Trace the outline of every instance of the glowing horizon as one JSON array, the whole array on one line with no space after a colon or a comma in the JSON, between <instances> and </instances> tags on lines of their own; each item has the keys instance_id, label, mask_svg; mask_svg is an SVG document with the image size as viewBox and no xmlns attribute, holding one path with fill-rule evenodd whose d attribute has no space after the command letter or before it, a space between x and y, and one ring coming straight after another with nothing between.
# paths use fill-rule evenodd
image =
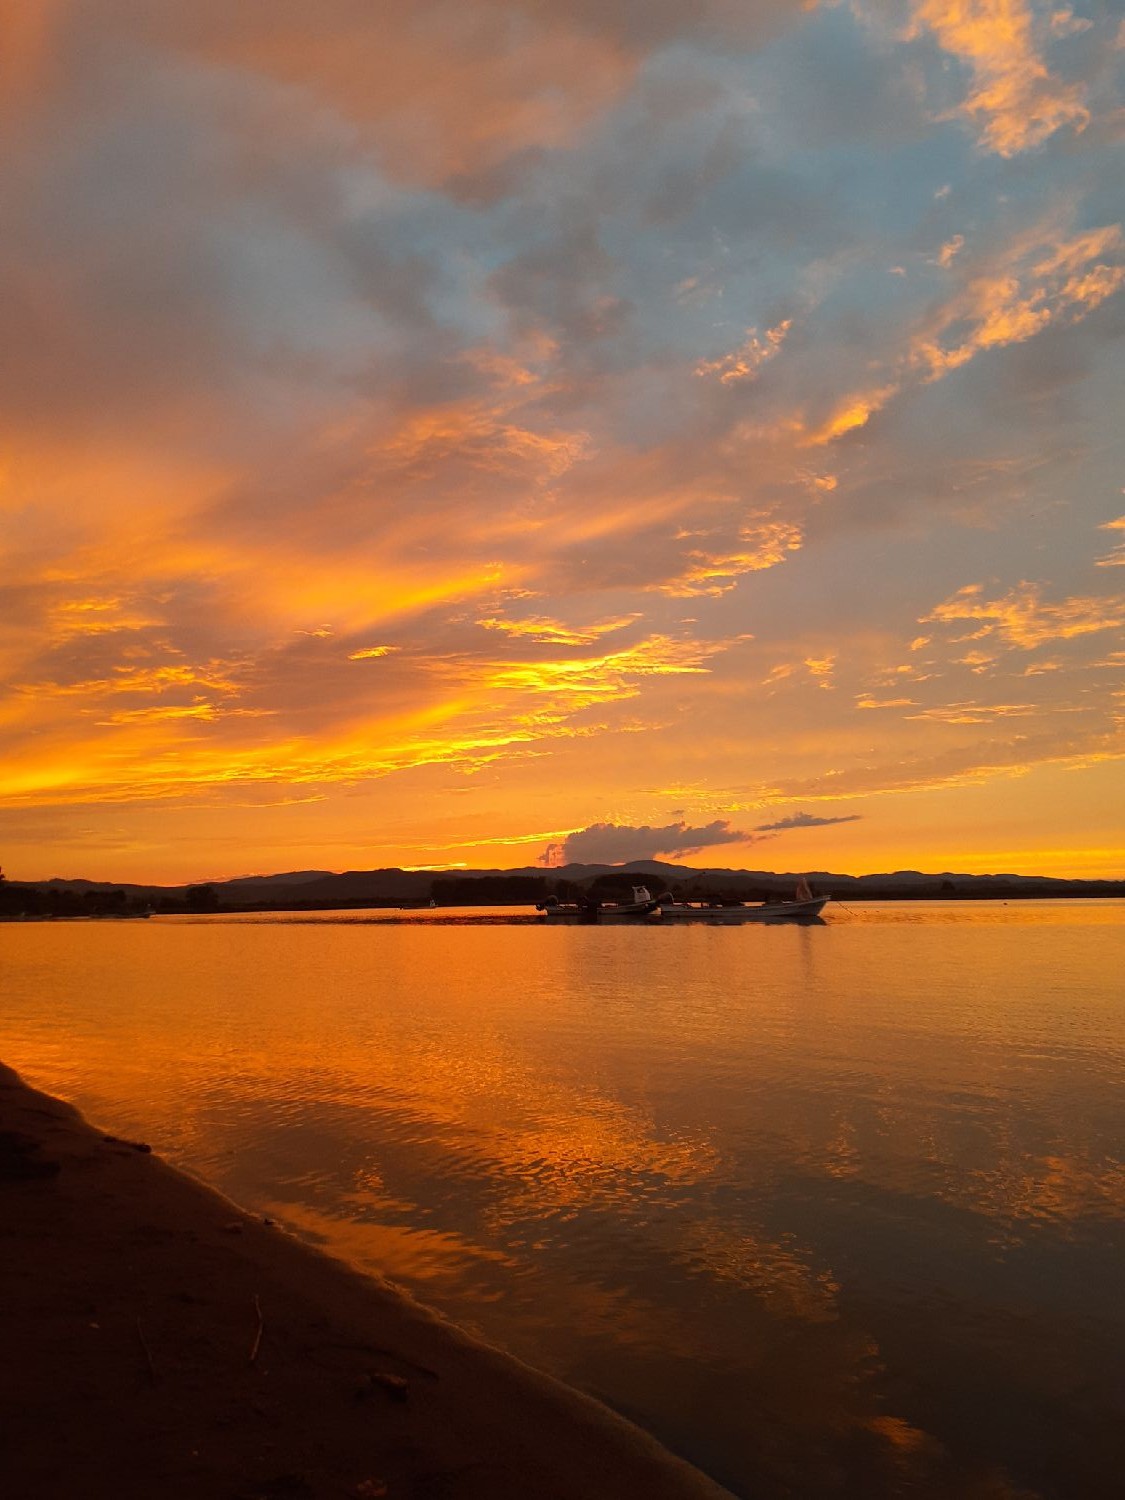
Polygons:
<instances>
[{"instance_id":1,"label":"glowing horizon","mask_svg":"<svg viewBox=\"0 0 1125 1500\"><path fill-rule=\"evenodd\" d=\"M0 129L9 224L0 266L9 358L0 371L0 864L11 879L84 878L171 884L293 869L515 867L573 848L694 865L871 873L897 869L1125 877L1125 497L1120 430L1125 223L1119 168L1125 28L1096 8L1011 0L702 3L653 6L489 0L229 6L216 0L28 0L6 36Z\"/></svg>"}]
</instances>

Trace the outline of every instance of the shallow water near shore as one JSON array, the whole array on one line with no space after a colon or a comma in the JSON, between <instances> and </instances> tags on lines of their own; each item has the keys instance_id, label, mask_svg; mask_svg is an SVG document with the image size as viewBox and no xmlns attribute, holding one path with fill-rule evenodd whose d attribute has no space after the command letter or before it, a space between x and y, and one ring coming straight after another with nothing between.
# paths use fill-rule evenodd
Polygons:
<instances>
[{"instance_id":1,"label":"shallow water near shore","mask_svg":"<svg viewBox=\"0 0 1125 1500\"><path fill-rule=\"evenodd\" d=\"M871 904L832 910L824 927L577 927L448 921L449 913L258 914L241 918L23 924L0 927L0 1056L34 1084L71 1100L106 1129L146 1139L167 1158L354 1263L389 1277L495 1343L607 1400L734 1490L755 1497L1084 1497L1119 1495L1125 1437L1125 901Z\"/></svg>"}]
</instances>

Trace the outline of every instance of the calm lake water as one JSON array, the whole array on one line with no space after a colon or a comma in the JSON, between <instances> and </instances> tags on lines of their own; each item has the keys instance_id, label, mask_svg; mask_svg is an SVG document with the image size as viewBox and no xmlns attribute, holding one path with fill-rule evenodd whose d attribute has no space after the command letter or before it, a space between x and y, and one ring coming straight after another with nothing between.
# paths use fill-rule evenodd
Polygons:
<instances>
[{"instance_id":1,"label":"calm lake water","mask_svg":"<svg viewBox=\"0 0 1125 1500\"><path fill-rule=\"evenodd\" d=\"M72 1100L106 1129L146 1139L174 1162L356 1264L383 1273L462 1323L629 1414L742 1496L772 1497L1119 1497L1125 1470L1125 902L873 904L832 910L824 927L584 927L375 920L365 913L0 926L0 1056L37 1085Z\"/></svg>"}]
</instances>

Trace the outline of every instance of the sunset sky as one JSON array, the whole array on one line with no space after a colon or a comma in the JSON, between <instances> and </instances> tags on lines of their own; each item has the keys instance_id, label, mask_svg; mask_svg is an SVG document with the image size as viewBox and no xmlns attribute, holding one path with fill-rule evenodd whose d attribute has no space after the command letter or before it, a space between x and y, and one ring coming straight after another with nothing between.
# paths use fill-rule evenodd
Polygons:
<instances>
[{"instance_id":1,"label":"sunset sky","mask_svg":"<svg viewBox=\"0 0 1125 1500\"><path fill-rule=\"evenodd\" d=\"M1007 0L316 0L7 0L0 8L0 861L9 877L182 881L306 867L493 866L659 856L701 866L1125 875L1125 93L1122 7Z\"/></svg>"}]
</instances>

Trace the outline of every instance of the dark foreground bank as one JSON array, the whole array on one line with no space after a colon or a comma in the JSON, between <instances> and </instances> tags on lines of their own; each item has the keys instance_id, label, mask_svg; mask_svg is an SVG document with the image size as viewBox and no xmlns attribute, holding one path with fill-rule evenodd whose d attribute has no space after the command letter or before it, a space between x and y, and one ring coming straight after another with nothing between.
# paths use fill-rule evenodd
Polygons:
<instances>
[{"instance_id":1,"label":"dark foreground bank","mask_svg":"<svg viewBox=\"0 0 1125 1500\"><path fill-rule=\"evenodd\" d=\"M396 1292L286 1237L132 1144L105 1137L63 1103L32 1090L0 1065L0 1305L4 1310L6 1356L0 1363L0 1492L17 1500L128 1500L317 1500L350 1496L360 1500L563 1500L718 1500L727 1493L599 1404L463 1335Z\"/></svg>"}]
</instances>

